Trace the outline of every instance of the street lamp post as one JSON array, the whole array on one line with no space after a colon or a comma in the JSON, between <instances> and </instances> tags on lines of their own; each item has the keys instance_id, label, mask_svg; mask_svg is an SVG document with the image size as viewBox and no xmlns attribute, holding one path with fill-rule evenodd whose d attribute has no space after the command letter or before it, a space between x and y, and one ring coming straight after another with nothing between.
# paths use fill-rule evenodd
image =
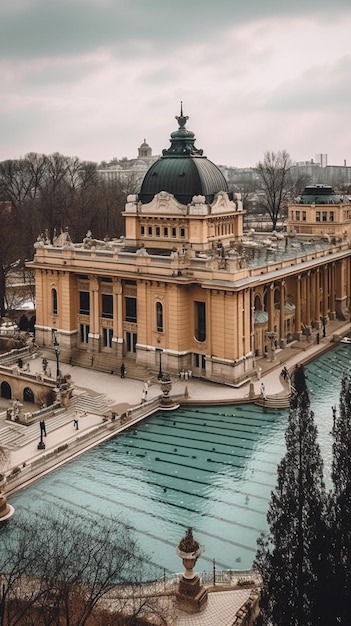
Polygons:
<instances>
[{"instance_id":1,"label":"street lamp post","mask_svg":"<svg viewBox=\"0 0 351 626\"><path fill-rule=\"evenodd\" d=\"M57 333L55 333L54 342L54 346L56 361L56 382L58 389L60 385L60 377L59 360L60 352L59 347L59 343L57 339Z\"/></svg>"},{"instance_id":2,"label":"street lamp post","mask_svg":"<svg viewBox=\"0 0 351 626\"><path fill-rule=\"evenodd\" d=\"M160 380L163 378L162 367L162 354L163 350L158 348L155 350L158 352L159 356L159 367L158 380Z\"/></svg>"}]
</instances>

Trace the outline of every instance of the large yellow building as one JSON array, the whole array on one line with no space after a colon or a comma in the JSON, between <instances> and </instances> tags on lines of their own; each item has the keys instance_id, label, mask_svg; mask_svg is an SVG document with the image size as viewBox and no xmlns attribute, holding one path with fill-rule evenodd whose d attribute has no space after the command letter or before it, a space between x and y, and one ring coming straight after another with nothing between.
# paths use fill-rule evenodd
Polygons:
<instances>
[{"instance_id":1,"label":"large yellow building","mask_svg":"<svg viewBox=\"0 0 351 626\"><path fill-rule=\"evenodd\" d=\"M62 358L92 366L104 363L112 371L117 371L122 361L132 360L157 372L162 358L162 370L174 374L184 369L209 380L238 384L255 372L255 357L273 352L306 332L323 327L334 317L344 319L350 305L351 274L350 225L351 205L341 201L329 208L326 193L321 209L314 199L301 205L301 200L289 208L288 237L273 234L264 240L254 232L243 235L243 212L240 194L231 195L221 171L196 148L194 134L186 128L187 119L181 110L176 131L171 133L170 146L146 173L138 195L129 196L125 209L125 237L99 241L89 232L81 243L73 243L66 231L52 241L45 236L39 237L35 245L34 267L36 287L36 342L46 346L53 345L54 329L59 332Z\"/></svg>"}]
</instances>

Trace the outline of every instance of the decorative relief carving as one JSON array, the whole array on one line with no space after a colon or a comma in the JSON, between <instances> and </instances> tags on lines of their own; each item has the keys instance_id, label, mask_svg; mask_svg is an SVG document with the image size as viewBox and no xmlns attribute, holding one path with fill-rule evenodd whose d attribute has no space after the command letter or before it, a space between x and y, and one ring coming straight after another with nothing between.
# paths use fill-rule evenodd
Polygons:
<instances>
[{"instance_id":1,"label":"decorative relief carving","mask_svg":"<svg viewBox=\"0 0 351 626\"><path fill-rule=\"evenodd\" d=\"M113 320L109 320L105 318L100 318L100 326L103 327L109 328L113 328Z\"/></svg>"},{"instance_id":2,"label":"decorative relief carving","mask_svg":"<svg viewBox=\"0 0 351 626\"><path fill-rule=\"evenodd\" d=\"M89 291L90 287L90 285L89 281L78 281L78 289L82 291Z\"/></svg>"},{"instance_id":3,"label":"decorative relief carving","mask_svg":"<svg viewBox=\"0 0 351 626\"><path fill-rule=\"evenodd\" d=\"M113 293L116 295L118 295L122 294L122 285L120 280L118 279L113 279Z\"/></svg>"},{"instance_id":4,"label":"decorative relief carving","mask_svg":"<svg viewBox=\"0 0 351 626\"><path fill-rule=\"evenodd\" d=\"M78 321L79 323L83 323L85 324L89 323L90 316L88 315L78 315Z\"/></svg>"},{"instance_id":5,"label":"decorative relief carving","mask_svg":"<svg viewBox=\"0 0 351 626\"><path fill-rule=\"evenodd\" d=\"M103 284L101 288L101 293L104 294L112 294L113 292L112 285L107 285Z\"/></svg>"},{"instance_id":6,"label":"decorative relief carving","mask_svg":"<svg viewBox=\"0 0 351 626\"><path fill-rule=\"evenodd\" d=\"M136 323L128 322L124 322L123 325L123 329L124 331L135 332L137 331L137 325Z\"/></svg>"},{"instance_id":7,"label":"decorative relief carving","mask_svg":"<svg viewBox=\"0 0 351 626\"><path fill-rule=\"evenodd\" d=\"M99 289L99 282L97 277L93 276L91 277L90 278L90 290L93 291L98 291Z\"/></svg>"}]
</instances>

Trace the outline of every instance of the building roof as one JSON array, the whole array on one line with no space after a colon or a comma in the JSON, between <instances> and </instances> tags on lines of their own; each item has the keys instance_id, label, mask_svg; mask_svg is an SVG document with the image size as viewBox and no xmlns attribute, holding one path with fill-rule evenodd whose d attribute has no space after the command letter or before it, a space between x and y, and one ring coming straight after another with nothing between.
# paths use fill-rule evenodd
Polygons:
<instances>
[{"instance_id":1,"label":"building roof","mask_svg":"<svg viewBox=\"0 0 351 626\"><path fill-rule=\"evenodd\" d=\"M299 198L299 203L304 204L342 204L343 199L340 195L336 194L331 186L322 184L317 184L315 185L310 185L305 187L304 190Z\"/></svg>"},{"instance_id":2,"label":"building roof","mask_svg":"<svg viewBox=\"0 0 351 626\"><path fill-rule=\"evenodd\" d=\"M183 116L182 105L180 117L176 116L179 126L178 130L171 133L171 146L163 151L162 155L150 168L147 172L142 183L138 199L144 204L151 202L155 195L163 191L170 193L182 204L189 204L193 197L199 195L205 196L206 202L212 202L216 194L221 191L228 192L228 186L224 176L218 167L204 156L202 150L195 147L195 138L194 133L184 128L189 116Z\"/></svg>"}]
</instances>

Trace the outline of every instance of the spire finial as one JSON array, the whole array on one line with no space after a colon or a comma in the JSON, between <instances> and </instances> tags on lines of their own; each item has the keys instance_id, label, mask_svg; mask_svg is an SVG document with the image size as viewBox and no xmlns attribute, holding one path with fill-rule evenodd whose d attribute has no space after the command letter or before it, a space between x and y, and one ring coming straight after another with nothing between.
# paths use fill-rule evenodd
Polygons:
<instances>
[{"instance_id":1,"label":"spire finial","mask_svg":"<svg viewBox=\"0 0 351 626\"><path fill-rule=\"evenodd\" d=\"M175 116L175 118L178 122L179 126L179 128L184 128L186 123L189 118L188 116L184 116L183 113L182 100L181 103L180 116Z\"/></svg>"}]
</instances>

